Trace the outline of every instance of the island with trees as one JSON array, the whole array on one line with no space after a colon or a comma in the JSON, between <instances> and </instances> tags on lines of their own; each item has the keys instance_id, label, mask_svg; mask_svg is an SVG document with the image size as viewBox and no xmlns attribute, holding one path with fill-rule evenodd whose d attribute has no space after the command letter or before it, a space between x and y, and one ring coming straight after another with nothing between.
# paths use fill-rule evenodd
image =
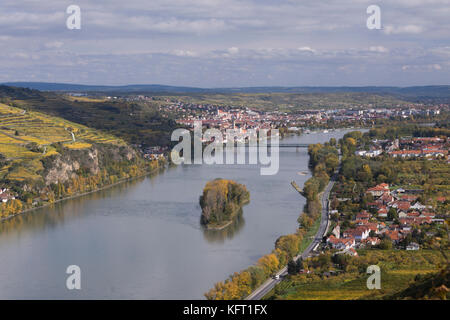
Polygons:
<instances>
[{"instance_id":1,"label":"island with trees","mask_svg":"<svg viewBox=\"0 0 450 320\"><path fill-rule=\"evenodd\" d=\"M242 208L242 206L248 203L250 199L250 195L245 185L236 182L232 180L220 179L216 179L206 183L203 193L200 197L200 205L202 209L201 224L210 229L222 229L231 224L238 215Z\"/></svg>"}]
</instances>

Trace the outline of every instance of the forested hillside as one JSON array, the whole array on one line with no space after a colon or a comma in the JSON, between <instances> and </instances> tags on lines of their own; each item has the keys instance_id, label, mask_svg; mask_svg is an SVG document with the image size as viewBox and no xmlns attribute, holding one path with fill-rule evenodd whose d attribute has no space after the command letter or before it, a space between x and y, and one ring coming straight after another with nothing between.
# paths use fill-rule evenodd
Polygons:
<instances>
[{"instance_id":1,"label":"forested hillside","mask_svg":"<svg viewBox=\"0 0 450 320\"><path fill-rule=\"evenodd\" d=\"M19 108L0 103L0 195L2 199L0 206L0 218L4 218L30 208L52 203L62 198L96 190L104 186L112 184L120 180L138 176L158 167L159 163L155 161L151 162L142 159L138 153L123 140L107 133L56 117L37 112Z\"/></svg>"},{"instance_id":2,"label":"forested hillside","mask_svg":"<svg viewBox=\"0 0 450 320\"><path fill-rule=\"evenodd\" d=\"M176 126L175 121L163 117L156 108L148 104L142 104L120 101L111 101L99 99L87 99L82 97L78 98L60 95L53 93L27 89L4 86L0 86L0 102L20 108L24 110L31 110L38 111L66 119L70 121L85 125L89 127L99 129L113 134L132 144L142 144L143 146L166 145L170 144L170 135Z\"/></svg>"}]
</instances>

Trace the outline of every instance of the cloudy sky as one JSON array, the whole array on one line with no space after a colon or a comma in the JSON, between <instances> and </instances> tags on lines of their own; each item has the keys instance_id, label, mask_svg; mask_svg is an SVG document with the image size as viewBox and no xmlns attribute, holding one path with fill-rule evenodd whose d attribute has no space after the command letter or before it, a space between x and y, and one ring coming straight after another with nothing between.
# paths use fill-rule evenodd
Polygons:
<instances>
[{"instance_id":1,"label":"cloudy sky","mask_svg":"<svg viewBox=\"0 0 450 320\"><path fill-rule=\"evenodd\" d=\"M394 85L398 86L444 84L450 84L450 0L382 0L376 1L352 0L134 0L0 0L0 82L13 81L34 81L116 85L125 84L160 84L207 87L261 86L331 86ZM67 7L74 4L81 8L81 30L70 30L66 27ZM368 5L377 4L381 9L381 30L369 30L366 25Z\"/></svg>"}]
</instances>

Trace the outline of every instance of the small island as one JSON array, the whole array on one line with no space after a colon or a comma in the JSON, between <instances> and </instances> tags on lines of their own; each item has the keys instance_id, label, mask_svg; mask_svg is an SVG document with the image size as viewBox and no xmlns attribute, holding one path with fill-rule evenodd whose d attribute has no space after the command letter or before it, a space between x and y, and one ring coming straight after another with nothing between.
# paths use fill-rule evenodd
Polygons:
<instances>
[{"instance_id":1,"label":"small island","mask_svg":"<svg viewBox=\"0 0 450 320\"><path fill-rule=\"evenodd\" d=\"M210 229L222 229L230 225L241 210L242 206L249 202L250 198L250 194L245 186L234 181L223 179L215 179L207 183L204 188L203 193L200 197L200 205L202 209L201 224Z\"/></svg>"}]
</instances>

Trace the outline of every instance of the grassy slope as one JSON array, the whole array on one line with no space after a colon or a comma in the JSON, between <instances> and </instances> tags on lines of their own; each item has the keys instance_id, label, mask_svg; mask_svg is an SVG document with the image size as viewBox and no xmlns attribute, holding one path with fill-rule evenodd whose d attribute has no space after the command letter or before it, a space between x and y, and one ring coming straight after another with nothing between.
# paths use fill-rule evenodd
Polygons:
<instances>
[{"instance_id":1,"label":"grassy slope","mask_svg":"<svg viewBox=\"0 0 450 320\"><path fill-rule=\"evenodd\" d=\"M405 289L392 295L390 295L383 298L388 299L450 299L450 267L449 265L438 272L429 274L416 279Z\"/></svg>"},{"instance_id":2,"label":"grassy slope","mask_svg":"<svg viewBox=\"0 0 450 320\"><path fill-rule=\"evenodd\" d=\"M43 158L57 153L56 149L52 144L60 142L71 149L82 149L91 147L91 142L118 145L125 145L124 141L113 136L63 119L46 115L39 112L27 111L13 107L4 104L0 104L0 153L5 157L7 161L6 165L0 168L0 179L20 180L27 179L38 179L40 176L36 173L42 169L42 164L39 160ZM70 132L74 133L76 140L74 143Z\"/></svg>"},{"instance_id":3,"label":"grassy slope","mask_svg":"<svg viewBox=\"0 0 450 320\"><path fill-rule=\"evenodd\" d=\"M268 296L272 296L276 291L276 299L299 300L316 300L320 299L329 300L370 299L381 299L386 296L407 288L418 274L424 275L438 272L445 263L445 260L440 252L436 250L406 251L391 250L387 251L377 250L360 250L360 256L371 264L375 264L381 267L381 290L368 290L366 286L366 282L369 275L364 273L354 272L348 272L328 278L323 278L319 275L300 275L291 277L280 284L276 290L271 292Z\"/></svg>"},{"instance_id":4,"label":"grassy slope","mask_svg":"<svg viewBox=\"0 0 450 320\"><path fill-rule=\"evenodd\" d=\"M4 86L0 86L0 102L6 102L24 110L32 110L41 112L66 119L67 120L87 126L109 132L133 144L142 144L150 146L155 145L165 145L170 144L170 134L176 128L176 124L173 120L163 117L159 112L156 105L140 103L141 104L118 101L107 101L100 99L94 99L83 97L70 97L47 92L18 88Z\"/></svg>"},{"instance_id":5,"label":"grassy slope","mask_svg":"<svg viewBox=\"0 0 450 320\"><path fill-rule=\"evenodd\" d=\"M301 243L299 248L299 252L302 252L307 249L314 239L317 232L318 232L321 222L321 216L320 216L316 219L315 219L313 224L311 228L304 236Z\"/></svg>"}]
</instances>

